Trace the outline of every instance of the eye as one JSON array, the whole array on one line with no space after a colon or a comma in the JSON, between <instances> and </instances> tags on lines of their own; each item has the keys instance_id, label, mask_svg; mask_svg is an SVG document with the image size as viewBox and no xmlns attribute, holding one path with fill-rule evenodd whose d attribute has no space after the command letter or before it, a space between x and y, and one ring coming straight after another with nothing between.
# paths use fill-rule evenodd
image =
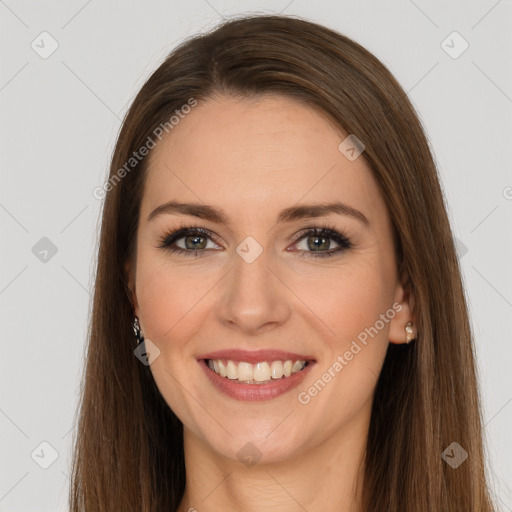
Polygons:
<instances>
[{"instance_id":1,"label":"eye","mask_svg":"<svg viewBox=\"0 0 512 512\"><path fill-rule=\"evenodd\" d=\"M352 247L352 244L349 239L335 230L334 228L325 225L320 228L314 227L300 232L297 236L295 244L301 240L302 248L298 247L302 257L329 257L342 252ZM326 249L331 249L332 241L339 245L329 251Z\"/></svg>"},{"instance_id":2,"label":"eye","mask_svg":"<svg viewBox=\"0 0 512 512\"><path fill-rule=\"evenodd\" d=\"M297 246L299 241L303 244L302 248L298 247L298 252L301 257L328 257L342 252L352 247L352 244L348 238L338 232L332 227L328 225L324 225L321 227L314 227L303 230L295 236L294 246ZM182 226L177 230L163 236L160 240L158 247L172 253L177 253L182 255L199 257L207 254L207 249L211 249L218 250L219 246L211 240L217 236L208 230L198 227ZM338 247L331 248L332 240ZM208 241L212 242L213 247L208 247Z\"/></svg>"},{"instance_id":3,"label":"eye","mask_svg":"<svg viewBox=\"0 0 512 512\"><path fill-rule=\"evenodd\" d=\"M212 249L212 247L207 247L208 241L213 235L211 232L205 229L196 227L182 227L182 228L166 235L160 240L160 244L158 247L166 250L172 253L177 253L189 256L202 256L205 249ZM217 249L218 245L214 244L213 249Z\"/></svg>"}]
</instances>

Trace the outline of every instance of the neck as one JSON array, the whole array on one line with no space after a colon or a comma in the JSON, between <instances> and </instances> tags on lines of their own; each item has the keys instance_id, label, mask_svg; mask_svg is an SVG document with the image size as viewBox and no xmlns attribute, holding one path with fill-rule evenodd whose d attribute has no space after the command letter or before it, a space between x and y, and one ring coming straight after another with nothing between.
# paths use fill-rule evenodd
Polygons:
<instances>
[{"instance_id":1,"label":"neck","mask_svg":"<svg viewBox=\"0 0 512 512\"><path fill-rule=\"evenodd\" d=\"M355 419L341 431L335 432L321 444L301 452L286 460L273 463L257 463L249 467L239 461L222 457L184 426L184 440L186 475L186 489L177 512L227 512L271 510L275 512L301 512L307 511L338 512L358 512L364 467L363 459L369 423L369 415Z\"/></svg>"}]
</instances>

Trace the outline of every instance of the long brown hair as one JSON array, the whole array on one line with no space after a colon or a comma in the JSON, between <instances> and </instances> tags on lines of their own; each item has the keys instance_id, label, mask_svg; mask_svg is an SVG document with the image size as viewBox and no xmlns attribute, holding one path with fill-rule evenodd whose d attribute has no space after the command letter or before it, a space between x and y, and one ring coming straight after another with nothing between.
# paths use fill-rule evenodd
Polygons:
<instances>
[{"instance_id":1,"label":"long brown hair","mask_svg":"<svg viewBox=\"0 0 512 512\"><path fill-rule=\"evenodd\" d=\"M490 512L494 510L486 479L481 413L472 337L459 265L434 160L420 122L405 92L384 65L373 55L351 39L325 27L291 16L258 15L228 20L210 32L189 39L173 50L140 90L124 120L112 158L109 183L103 209L95 285L77 429L75 434L70 499L71 511L175 511L183 496L185 477L182 424L160 395L149 368L133 356L133 309L127 292L125 264L135 258L135 239L148 158L125 165L155 134L155 130L169 121L172 115L192 100L200 102L219 94L242 98L275 93L312 105L365 144L364 157L372 168L389 210L396 236L398 264L407 271L419 336L411 345L390 345L376 386L366 451L362 509L366 512ZM457 469L446 463L441 453L455 441L469 454Z\"/></svg>"}]
</instances>

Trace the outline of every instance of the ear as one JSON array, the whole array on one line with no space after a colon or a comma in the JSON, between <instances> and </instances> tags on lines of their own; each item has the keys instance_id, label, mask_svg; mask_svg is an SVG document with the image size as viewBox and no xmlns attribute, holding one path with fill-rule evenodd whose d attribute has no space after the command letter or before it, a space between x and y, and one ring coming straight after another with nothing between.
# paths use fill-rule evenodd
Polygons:
<instances>
[{"instance_id":1,"label":"ear","mask_svg":"<svg viewBox=\"0 0 512 512\"><path fill-rule=\"evenodd\" d=\"M125 264L125 282L128 296L133 308L135 315L139 316L137 297L136 298L135 279L135 271L131 264L128 260Z\"/></svg>"},{"instance_id":2,"label":"ear","mask_svg":"<svg viewBox=\"0 0 512 512\"><path fill-rule=\"evenodd\" d=\"M417 335L417 327L415 319L413 315L414 307L414 297L408 272L404 269L401 273L395 289L394 302L401 304L401 309L395 308L396 314L390 323L389 336L389 342L396 344L402 344L407 342L407 337L405 327L409 321L412 323L413 335L414 340Z\"/></svg>"}]
</instances>

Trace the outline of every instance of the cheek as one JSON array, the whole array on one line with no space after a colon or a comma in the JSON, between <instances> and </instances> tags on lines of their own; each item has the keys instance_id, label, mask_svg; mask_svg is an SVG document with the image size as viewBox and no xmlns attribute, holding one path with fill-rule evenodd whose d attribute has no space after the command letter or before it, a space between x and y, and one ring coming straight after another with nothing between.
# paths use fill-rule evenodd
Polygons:
<instances>
[{"instance_id":1,"label":"cheek","mask_svg":"<svg viewBox=\"0 0 512 512\"><path fill-rule=\"evenodd\" d=\"M392 307L392 289L389 278L383 267L376 263L361 259L358 263L330 273L329 277L318 274L313 287L313 281L303 282L300 294L304 297L308 296L307 306L318 315L320 322L328 326L330 334L323 339L323 346L319 347L322 353L319 372L321 382L313 388L300 390L305 392L303 403L315 402L319 410L329 410L333 403L343 403L343 409L335 413L325 414L334 429L341 416L355 414L371 397L389 344L388 333L391 319L396 315Z\"/></svg>"},{"instance_id":2,"label":"cheek","mask_svg":"<svg viewBox=\"0 0 512 512\"><path fill-rule=\"evenodd\" d=\"M359 267L354 266L349 271L331 275L331 279L324 281L320 279L316 284L323 285L325 291L322 295L316 287L307 305L318 314L321 319L331 330L331 336L323 340L322 357L316 380L298 390L298 398L307 413L304 420L305 424L310 424L310 418L324 417L322 428L327 432L332 432L339 428L340 423L347 423L361 411L371 400L389 343L388 336L389 324L395 313L391 306L388 279L378 266L363 265ZM316 420L311 419L311 426Z\"/></svg>"},{"instance_id":3,"label":"cheek","mask_svg":"<svg viewBox=\"0 0 512 512\"><path fill-rule=\"evenodd\" d=\"M326 325L331 349L337 353L359 337L364 340L364 333L380 319L380 315L386 313L391 306L392 290L384 268L362 259L356 263L337 268L325 269L301 279L297 277L293 288L302 300L306 308L315 313L318 323ZM388 321L381 325L380 321L378 325L379 334L372 337L386 339L389 327Z\"/></svg>"},{"instance_id":4,"label":"cheek","mask_svg":"<svg viewBox=\"0 0 512 512\"><path fill-rule=\"evenodd\" d=\"M198 315L201 309L201 299L205 294L204 290L209 288L208 279L203 282L198 278L190 278L190 273L170 268L158 258L142 253L138 263L136 288L141 320L145 337L155 341L161 350L178 349L185 344L188 339L194 335L187 330L198 325Z\"/></svg>"}]
</instances>

